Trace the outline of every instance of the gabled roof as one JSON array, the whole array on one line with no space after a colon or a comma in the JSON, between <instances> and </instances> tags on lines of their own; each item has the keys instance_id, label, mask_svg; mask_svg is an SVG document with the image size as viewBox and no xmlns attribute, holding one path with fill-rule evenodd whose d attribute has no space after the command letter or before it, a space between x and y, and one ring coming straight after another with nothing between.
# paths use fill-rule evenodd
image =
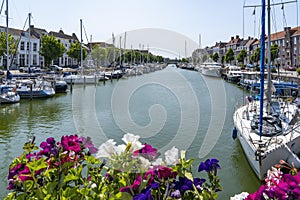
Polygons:
<instances>
[{"instance_id":1,"label":"gabled roof","mask_svg":"<svg viewBox=\"0 0 300 200\"><path fill-rule=\"evenodd\" d=\"M286 32L284 31L279 31L281 32L277 32L272 34L271 35L270 37L271 41L275 41L276 40L285 38L285 36ZM265 38L267 41L268 37L268 36L266 36Z\"/></svg>"},{"instance_id":2,"label":"gabled roof","mask_svg":"<svg viewBox=\"0 0 300 200\"><path fill-rule=\"evenodd\" d=\"M290 29L293 31L292 36L292 37L295 36L300 35L300 26Z\"/></svg>"},{"instance_id":3,"label":"gabled roof","mask_svg":"<svg viewBox=\"0 0 300 200\"><path fill-rule=\"evenodd\" d=\"M252 45L257 41L259 40L256 38L252 38L250 39L249 39L245 45L246 47L250 47Z\"/></svg>"},{"instance_id":4,"label":"gabled roof","mask_svg":"<svg viewBox=\"0 0 300 200\"><path fill-rule=\"evenodd\" d=\"M239 37L239 35L236 35L236 37L231 37L231 39L228 43L227 46L230 45L239 44L241 40Z\"/></svg>"},{"instance_id":5,"label":"gabled roof","mask_svg":"<svg viewBox=\"0 0 300 200\"><path fill-rule=\"evenodd\" d=\"M48 33L45 29L37 28L32 25L31 25L30 29L31 27L31 34L37 36L35 37L40 38L44 35L48 35Z\"/></svg>"},{"instance_id":6,"label":"gabled roof","mask_svg":"<svg viewBox=\"0 0 300 200\"><path fill-rule=\"evenodd\" d=\"M225 47L227 43L225 42L223 42L219 41L221 42L216 42L216 44L212 47L223 48Z\"/></svg>"},{"instance_id":7,"label":"gabled roof","mask_svg":"<svg viewBox=\"0 0 300 200\"><path fill-rule=\"evenodd\" d=\"M51 35L55 37L64 39L73 40L78 40L77 36L76 36L74 32L72 35L73 36L65 34L61 29L59 32L55 32L53 31L49 32L49 35Z\"/></svg>"},{"instance_id":8,"label":"gabled roof","mask_svg":"<svg viewBox=\"0 0 300 200\"><path fill-rule=\"evenodd\" d=\"M9 35L10 34L14 36L21 36L19 37L23 36L24 38L26 31L18 29L12 28L8 28ZM2 26L0 26L0 32L4 32L6 31L6 27ZM37 37L33 35L31 35L31 38L33 38L37 39Z\"/></svg>"}]
</instances>

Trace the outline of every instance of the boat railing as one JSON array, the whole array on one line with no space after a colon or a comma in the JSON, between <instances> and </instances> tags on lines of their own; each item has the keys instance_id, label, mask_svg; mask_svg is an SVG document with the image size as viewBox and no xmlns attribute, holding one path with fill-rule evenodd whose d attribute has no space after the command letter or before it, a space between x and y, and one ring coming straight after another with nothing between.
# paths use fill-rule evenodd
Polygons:
<instances>
[{"instance_id":1,"label":"boat railing","mask_svg":"<svg viewBox=\"0 0 300 200\"><path fill-rule=\"evenodd\" d=\"M250 132L251 134L251 129L250 131L248 127L247 129L247 125L242 121L244 121L244 117L245 116L241 116L239 112L237 112L235 113L236 117L236 121L240 124L239 125L241 128L241 130L240 130L242 134L248 138L249 138L249 139L254 146L254 140L252 138ZM244 115L244 110L242 114L243 115ZM247 112L246 110L245 112Z\"/></svg>"}]
</instances>

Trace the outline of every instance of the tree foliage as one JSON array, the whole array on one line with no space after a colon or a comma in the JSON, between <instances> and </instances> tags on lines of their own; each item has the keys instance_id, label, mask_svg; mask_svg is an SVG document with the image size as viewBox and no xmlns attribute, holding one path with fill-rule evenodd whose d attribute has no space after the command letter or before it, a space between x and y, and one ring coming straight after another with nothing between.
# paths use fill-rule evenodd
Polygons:
<instances>
[{"instance_id":1,"label":"tree foliage","mask_svg":"<svg viewBox=\"0 0 300 200\"><path fill-rule=\"evenodd\" d=\"M243 63L244 65L244 61L247 55L247 53L245 49L244 49L241 51L240 52L237 56L237 60L239 63Z\"/></svg>"},{"instance_id":2,"label":"tree foliage","mask_svg":"<svg viewBox=\"0 0 300 200\"><path fill-rule=\"evenodd\" d=\"M41 42L40 55L44 57L46 67L49 67L50 63L51 65L52 60L57 59L60 57L62 57L64 53L66 50L65 46L61 43L62 42L53 36L50 36L44 35L42 38Z\"/></svg>"},{"instance_id":3,"label":"tree foliage","mask_svg":"<svg viewBox=\"0 0 300 200\"><path fill-rule=\"evenodd\" d=\"M212 56L212 58L216 63L218 61L219 57L218 53L214 53Z\"/></svg>"},{"instance_id":4,"label":"tree foliage","mask_svg":"<svg viewBox=\"0 0 300 200\"><path fill-rule=\"evenodd\" d=\"M8 38L9 52L10 55L13 55L17 53L18 41L19 40L14 39L14 37L10 34L8 34ZM6 32L1 32L0 35L0 56L2 56L6 55L7 44L6 43Z\"/></svg>"},{"instance_id":5,"label":"tree foliage","mask_svg":"<svg viewBox=\"0 0 300 200\"><path fill-rule=\"evenodd\" d=\"M279 53L279 49L277 44L275 42L271 47L271 59L272 63L277 57L278 59Z\"/></svg>"},{"instance_id":6,"label":"tree foliage","mask_svg":"<svg viewBox=\"0 0 300 200\"><path fill-rule=\"evenodd\" d=\"M81 62L81 43L77 42L73 43L71 43L70 48L67 52L67 55L70 57L78 60L78 62ZM86 56L87 58L88 53L86 49L84 48L82 48L82 59L85 60Z\"/></svg>"},{"instance_id":7,"label":"tree foliage","mask_svg":"<svg viewBox=\"0 0 300 200\"><path fill-rule=\"evenodd\" d=\"M225 59L227 63L231 63L232 60L233 62L234 58L234 53L232 49L231 48L226 52L225 57Z\"/></svg>"},{"instance_id":8,"label":"tree foliage","mask_svg":"<svg viewBox=\"0 0 300 200\"><path fill-rule=\"evenodd\" d=\"M258 47L250 57L250 59L253 63L257 63L260 59L260 47Z\"/></svg>"}]
</instances>

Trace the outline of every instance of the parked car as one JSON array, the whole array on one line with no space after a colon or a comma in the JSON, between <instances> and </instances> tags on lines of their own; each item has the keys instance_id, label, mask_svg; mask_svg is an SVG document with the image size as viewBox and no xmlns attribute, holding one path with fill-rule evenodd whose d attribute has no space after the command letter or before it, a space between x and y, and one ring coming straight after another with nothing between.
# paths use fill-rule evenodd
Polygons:
<instances>
[{"instance_id":1,"label":"parked car","mask_svg":"<svg viewBox=\"0 0 300 200\"><path fill-rule=\"evenodd\" d=\"M48 68L51 70L55 72L60 72L64 69L63 68L56 65L52 65Z\"/></svg>"},{"instance_id":2,"label":"parked car","mask_svg":"<svg viewBox=\"0 0 300 200\"><path fill-rule=\"evenodd\" d=\"M292 71L296 71L296 67L293 67L288 65L283 67L285 70Z\"/></svg>"}]
</instances>

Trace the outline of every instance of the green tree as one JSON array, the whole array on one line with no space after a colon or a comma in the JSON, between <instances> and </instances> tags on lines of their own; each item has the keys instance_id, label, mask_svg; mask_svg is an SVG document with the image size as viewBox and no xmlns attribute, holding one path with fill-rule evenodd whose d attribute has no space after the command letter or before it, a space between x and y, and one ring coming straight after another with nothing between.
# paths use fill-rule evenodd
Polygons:
<instances>
[{"instance_id":1,"label":"green tree","mask_svg":"<svg viewBox=\"0 0 300 200\"><path fill-rule=\"evenodd\" d=\"M296 68L298 69L296 70L298 75L300 75L300 68Z\"/></svg>"},{"instance_id":2,"label":"green tree","mask_svg":"<svg viewBox=\"0 0 300 200\"><path fill-rule=\"evenodd\" d=\"M277 57L278 59L279 53L279 49L277 44L275 42L271 47L271 59L272 63Z\"/></svg>"},{"instance_id":3,"label":"green tree","mask_svg":"<svg viewBox=\"0 0 300 200\"><path fill-rule=\"evenodd\" d=\"M67 52L68 56L72 58L77 59L77 61L81 63L81 43L77 42L70 44L70 48ZM85 60L86 56L87 58L88 53L86 49L84 48L82 48L82 59Z\"/></svg>"},{"instance_id":4,"label":"green tree","mask_svg":"<svg viewBox=\"0 0 300 200\"><path fill-rule=\"evenodd\" d=\"M260 59L260 47L258 47L250 57L250 60L254 63L258 63L258 62Z\"/></svg>"},{"instance_id":5,"label":"green tree","mask_svg":"<svg viewBox=\"0 0 300 200\"><path fill-rule=\"evenodd\" d=\"M234 53L232 49L231 48L226 52L225 57L225 59L227 63L231 63L232 60L233 62L234 58Z\"/></svg>"},{"instance_id":6,"label":"green tree","mask_svg":"<svg viewBox=\"0 0 300 200\"><path fill-rule=\"evenodd\" d=\"M237 56L237 60L238 62L243 64L244 66L244 61L247 55L247 53L245 49L244 49L241 51L240 52Z\"/></svg>"},{"instance_id":7,"label":"green tree","mask_svg":"<svg viewBox=\"0 0 300 200\"><path fill-rule=\"evenodd\" d=\"M19 40L15 40L13 36L9 34L8 33L8 38L9 54L11 55L15 55L17 53L18 41ZM0 35L0 56L2 56L6 55L7 44L6 43L6 32L1 32Z\"/></svg>"},{"instance_id":8,"label":"green tree","mask_svg":"<svg viewBox=\"0 0 300 200\"><path fill-rule=\"evenodd\" d=\"M225 56L223 55L221 58L221 63L224 64L225 60Z\"/></svg>"},{"instance_id":9,"label":"green tree","mask_svg":"<svg viewBox=\"0 0 300 200\"><path fill-rule=\"evenodd\" d=\"M61 41L57 39L53 36L50 36L44 35L42 38L40 52L39 52L41 56L43 56L45 60L45 63L46 67L49 67L50 63L51 65L52 60L57 59L62 56L66 50L65 46L61 43Z\"/></svg>"},{"instance_id":10,"label":"green tree","mask_svg":"<svg viewBox=\"0 0 300 200\"><path fill-rule=\"evenodd\" d=\"M214 53L212 57L212 58L216 63L219 59L219 57L218 53Z\"/></svg>"},{"instance_id":11,"label":"green tree","mask_svg":"<svg viewBox=\"0 0 300 200\"><path fill-rule=\"evenodd\" d=\"M95 45L94 47L93 45L92 52L92 57L94 60L97 67L105 65L107 60L108 52L105 48L100 47L99 45Z\"/></svg>"}]
</instances>

